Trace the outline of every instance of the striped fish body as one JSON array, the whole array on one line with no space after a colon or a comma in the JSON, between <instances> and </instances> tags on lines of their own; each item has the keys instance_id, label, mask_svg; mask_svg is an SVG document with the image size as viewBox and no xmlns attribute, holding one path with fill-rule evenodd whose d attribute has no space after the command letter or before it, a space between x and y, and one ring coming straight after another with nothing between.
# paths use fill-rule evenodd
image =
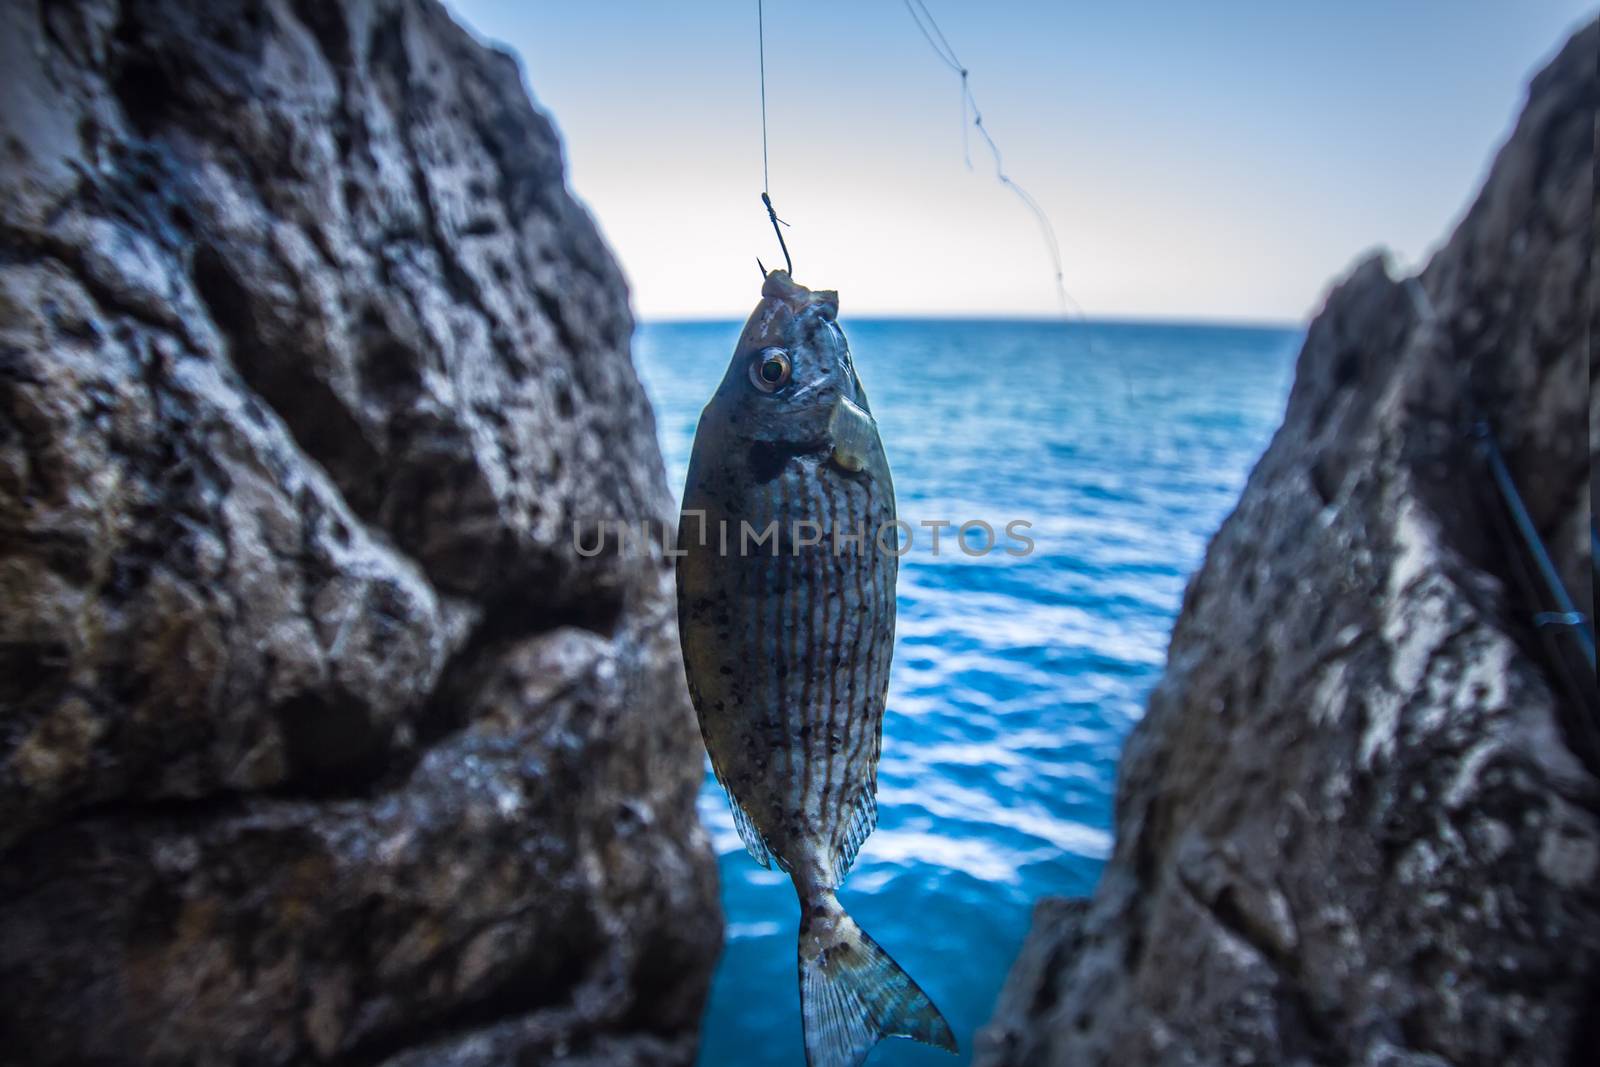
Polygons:
<instances>
[{"instance_id":1,"label":"striped fish body","mask_svg":"<svg viewBox=\"0 0 1600 1067\"><path fill-rule=\"evenodd\" d=\"M887 472L842 471L826 452L754 457L750 448L721 449L707 433L695 455L680 536L680 623L688 679L716 774L731 795L741 833L757 862L777 865L818 888L836 888L874 822L876 772L893 640L897 556L869 542L896 514ZM702 547L693 536L697 510L703 511L712 535ZM729 553L721 555L722 530L727 530Z\"/></svg>"},{"instance_id":2,"label":"striped fish body","mask_svg":"<svg viewBox=\"0 0 1600 1067\"><path fill-rule=\"evenodd\" d=\"M954 1049L949 1027L920 989L844 912L833 895L876 820L876 774L893 642L897 566L894 493L887 460L836 315L837 294L809 291L774 270L736 348L729 370L700 419L684 495L677 566L679 622L687 679L715 773L729 794L736 825L752 858L790 873L802 905L800 967L808 1062L817 1067L857 1064L882 1035L902 1034Z\"/></svg>"}]
</instances>

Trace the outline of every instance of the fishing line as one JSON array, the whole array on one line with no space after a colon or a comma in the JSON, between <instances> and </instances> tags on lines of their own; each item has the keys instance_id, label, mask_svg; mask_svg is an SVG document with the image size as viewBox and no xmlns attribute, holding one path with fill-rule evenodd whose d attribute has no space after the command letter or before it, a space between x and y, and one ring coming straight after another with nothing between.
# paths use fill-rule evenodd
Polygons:
<instances>
[{"instance_id":1,"label":"fishing line","mask_svg":"<svg viewBox=\"0 0 1600 1067\"><path fill-rule=\"evenodd\" d=\"M1075 318L1085 327L1084 340L1090 355L1098 357L1103 355L1093 330L1081 305L1067 292L1064 282L1064 271L1058 238L1048 215L1034 197L1006 172L999 147L985 124L970 85L970 71L961 61L923 0L903 0L906 9L937 57L960 78L963 154L967 169L973 169L968 140L968 113L972 116L971 125L977 129L993 158L997 180L1013 192L1035 218L1050 258L1059 305L1064 318ZM1135 399L1134 382L1125 363L1120 359L1114 361L1124 382L1127 403L1130 409Z\"/></svg>"},{"instance_id":2,"label":"fishing line","mask_svg":"<svg viewBox=\"0 0 1600 1067\"><path fill-rule=\"evenodd\" d=\"M983 117L970 86L969 70L960 60L923 0L903 0L907 11L938 58L961 79L963 150L968 168L972 166L967 141L967 114L970 106L973 125L979 132L992 155L998 181L1013 192L1034 216L1050 256L1059 303L1064 314L1074 310L1082 317L1082 310L1065 290L1063 266L1058 240L1053 226L1043 209L1033 196L1005 171L999 147L983 122Z\"/></svg>"},{"instance_id":3,"label":"fishing line","mask_svg":"<svg viewBox=\"0 0 1600 1067\"><path fill-rule=\"evenodd\" d=\"M969 91L968 81L969 71L962 65L930 14L928 18L931 26L925 25L917 10L907 1L907 7L920 31L942 62L960 77L960 99L963 157L968 170L973 169L970 155L967 123Z\"/></svg>"},{"instance_id":4,"label":"fishing line","mask_svg":"<svg viewBox=\"0 0 1600 1067\"><path fill-rule=\"evenodd\" d=\"M763 0L757 0L758 16L758 63L760 75L760 102L762 126L763 189L761 199L770 220L784 256L789 276L793 278L793 265L780 226L789 224L778 218L770 197L770 177L768 155L768 130L764 52L764 19ZM758 264L764 280L767 272L758 257Z\"/></svg>"},{"instance_id":5,"label":"fishing line","mask_svg":"<svg viewBox=\"0 0 1600 1067\"><path fill-rule=\"evenodd\" d=\"M762 129L763 195L770 193L770 182L768 156L768 131L764 52L764 14L762 0L757 0L758 14L758 58L760 82L760 105Z\"/></svg>"},{"instance_id":6,"label":"fishing line","mask_svg":"<svg viewBox=\"0 0 1600 1067\"><path fill-rule=\"evenodd\" d=\"M960 89L961 123L963 155L965 166L970 173L973 169L969 145L969 134L967 122L968 110L968 101L970 93L968 82L968 72L963 68L960 73L961 78Z\"/></svg>"}]
</instances>

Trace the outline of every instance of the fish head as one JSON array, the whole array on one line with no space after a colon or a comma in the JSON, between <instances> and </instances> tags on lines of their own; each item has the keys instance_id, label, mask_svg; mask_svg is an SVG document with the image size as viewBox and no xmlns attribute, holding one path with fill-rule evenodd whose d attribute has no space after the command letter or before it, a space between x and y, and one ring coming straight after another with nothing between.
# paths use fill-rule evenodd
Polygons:
<instances>
[{"instance_id":1,"label":"fish head","mask_svg":"<svg viewBox=\"0 0 1600 1067\"><path fill-rule=\"evenodd\" d=\"M861 470L878 435L846 341L837 321L838 299L836 291L813 291L793 281L785 270L775 270L766 275L760 301L746 323L712 405L733 434L749 444L782 455L828 452L846 470Z\"/></svg>"}]
</instances>

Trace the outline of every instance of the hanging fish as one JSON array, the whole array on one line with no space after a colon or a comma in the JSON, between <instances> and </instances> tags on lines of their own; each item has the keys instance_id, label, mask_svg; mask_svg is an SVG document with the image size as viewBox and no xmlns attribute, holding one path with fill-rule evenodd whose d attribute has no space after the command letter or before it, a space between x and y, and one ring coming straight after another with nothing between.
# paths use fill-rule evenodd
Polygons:
<instances>
[{"instance_id":1,"label":"hanging fish","mask_svg":"<svg viewBox=\"0 0 1600 1067\"><path fill-rule=\"evenodd\" d=\"M809 290L778 269L766 275L759 303L744 327L725 377L700 417L684 494L677 573L680 632L689 687L716 776L728 792L736 827L753 859L789 873L800 899L799 979L807 1061L811 1067L855 1067L884 1036L906 1036L955 1052L956 1042L947 1021L914 981L845 912L834 894L876 821L876 776L893 640L897 565L894 491L879 435L837 319L837 293Z\"/></svg>"}]
</instances>

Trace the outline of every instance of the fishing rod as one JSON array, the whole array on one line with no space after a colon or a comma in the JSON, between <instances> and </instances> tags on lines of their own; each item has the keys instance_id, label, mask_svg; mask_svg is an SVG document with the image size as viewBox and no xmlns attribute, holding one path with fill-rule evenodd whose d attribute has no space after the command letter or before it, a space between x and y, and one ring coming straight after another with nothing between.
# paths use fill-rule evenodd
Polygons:
<instances>
[{"instance_id":1,"label":"fishing rod","mask_svg":"<svg viewBox=\"0 0 1600 1067\"><path fill-rule=\"evenodd\" d=\"M1445 347L1451 343L1428 291L1416 275L1404 282L1424 334L1424 344L1437 347L1452 376L1463 434L1488 476L1494 499L1481 501L1495 530L1490 536L1506 547L1502 558L1508 583L1508 603L1516 603L1515 614L1544 647L1543 665L1555 691L1564 693L1568 700L1558 702L1558 713L1574 751L1591 767L1600 766L1600 705L1595 696L1596 651L1592 620L1579 611L1520 493L1473 380L1471 366ZM1591 524L1591 545L1600 544ZM1520 586L1520 596L1510 591Z\"/></svg>"}]
</instances>

